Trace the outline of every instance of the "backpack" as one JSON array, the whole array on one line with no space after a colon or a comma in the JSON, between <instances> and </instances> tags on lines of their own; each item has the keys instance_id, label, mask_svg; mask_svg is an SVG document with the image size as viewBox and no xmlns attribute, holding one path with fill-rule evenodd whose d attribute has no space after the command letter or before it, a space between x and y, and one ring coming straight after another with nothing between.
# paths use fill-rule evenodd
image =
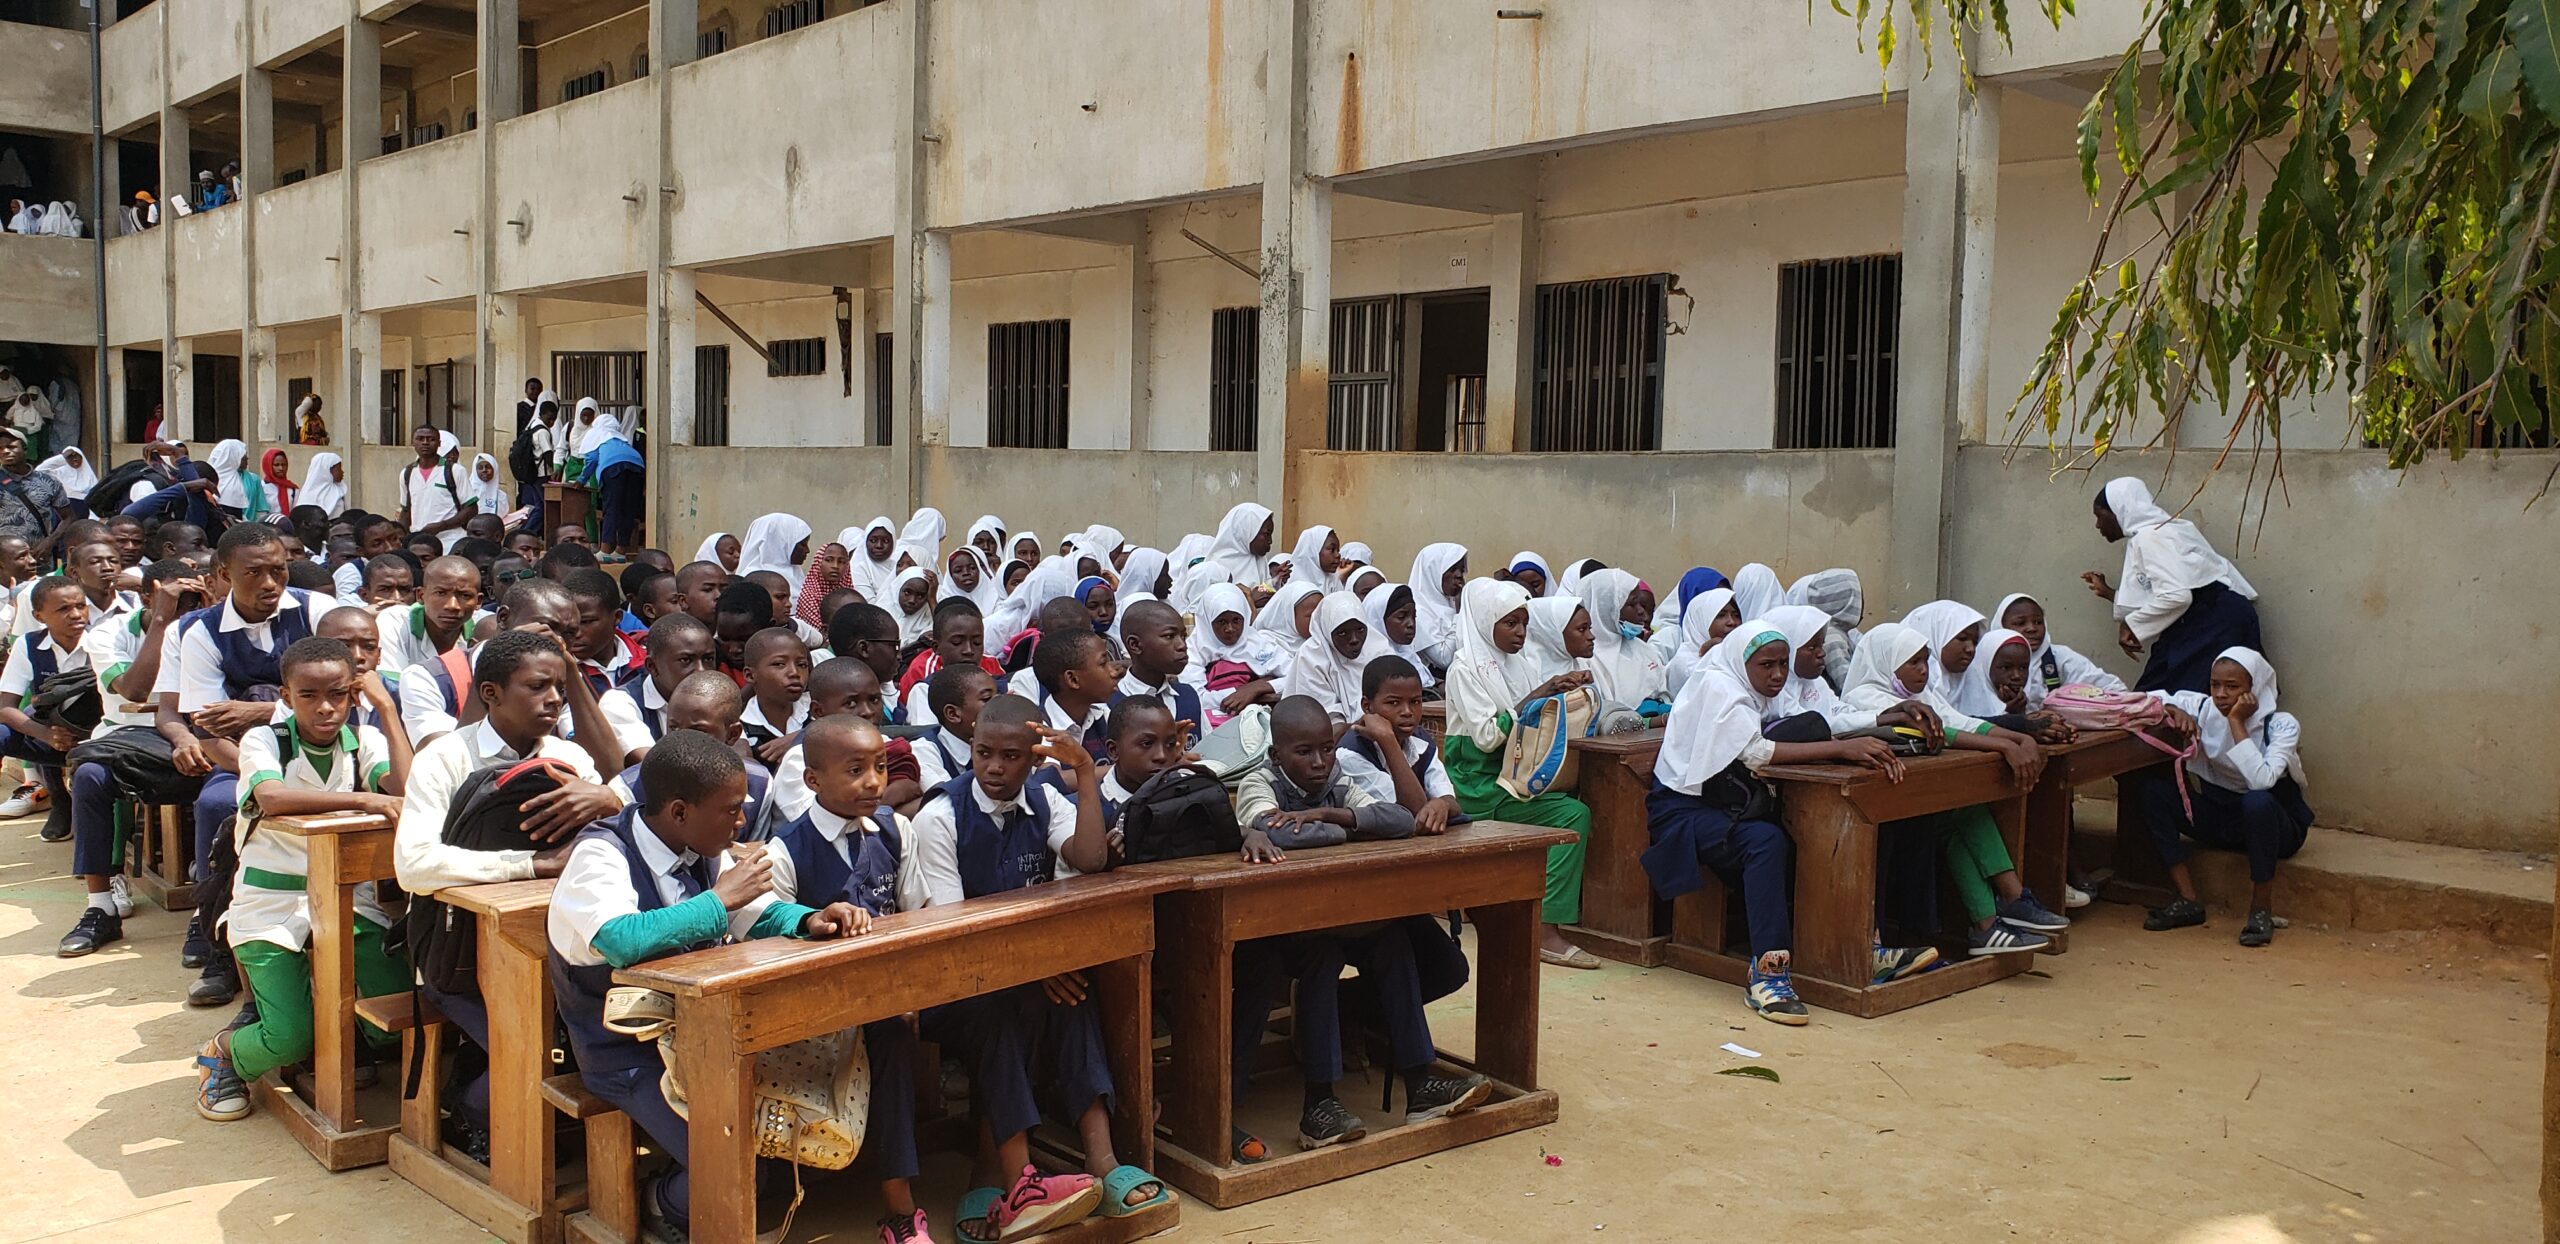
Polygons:
<instances>
[{"instance_id":1,"label":"backpack","mask_svg":"<svg viewBox=\"0 0 2560 1244\"><path fill-rule=\"evenodd\" d=\"M489 765L469 773L455 791L439 836L445 845L476 851L543 850L523 829L523 805L533 797L558 789L577 778L574 769L559 760L537 757L506 765ZM477 931L475 915L441 902L412 901L395 935L385 937L385 949L404 952L423 982L444 994L477 995Z\"/></svg>"},{"instance_id":2,"label":"backpack","mask_svg":"<svg viewBox=\"0 0 2560 1244\"><path fill-rule=\"evenodd\" d=\"M91 488L86 504L92 515L100 519L111 519L119 515L128 503L131 488L149 472L148 459L135 459L116 466Z\"/></svg>"},{"instance_id":3,"label":"backpack","mask_svg":"<svg viewBox=\"0 0 2560 1244\"><path fill-rule=\"evenodd\" d=\"M59 671L35 685L24 706L26 715L43 724L63 727L85 736L103 719L103 697L93 670L82 668Z\"/></svg>"},{"instance_id":4,"label":"backpack","mask_svg":"<svg viewBox=\"0 0 2560 1244\"><path fill-rule=\"evenodd\" d=\"M1202 765L1231 790L1239 785L1245 776L1267 764L1272 734L1268 706L1252 705L1201 737L1194 749Z\"/></svg>"},{"instance_id":5,"label":"backpack","mask_svg":"<svg viewBox=\"0 0 2560 1244\"><path fill-rule=\"evenodd\" d=\"M1241 850L1241 833L1227 789L1217 775L1204 765L1188 764L1169 767L1146 779L1121 807L1118 821L1124 862L1132 864L1235 852Z\"/></svg>"},{"instance_id":6,"label":"backpack","mask_svg":"<svg viewBox=\"0 0 2560 1244\"><path fill-rule=\"evenodd\" d=\"M2070 683L2047 692L2042 707L2075 728L2087 730L2125 730L2181 765L2195 754L2196 742L2190 738L2183 747L2175 747L2153 732L2166 724L2166 703L2147 694L2128 690L2109 690L2085 683ZM2192 821L2192 807L2182 766L2175 781L2183 805Z\"/></svg>"},{"instance_id":7,"label":"backpack","mask_svg":"<svg viewBox=\"0 0 2560 1244\"><path fill-rule=\"evenodd\" d=\"M520 402L519 425L509 451L508 466L515 479L520 482L536 479L540 472L534 445L533 433L537 423L532 410L522 408L526 405Z\"/></svg>"},{"instance_id":8,"label":"backpack","mask_svg":"<svg viewBox=\"0 0 2560 1244\"><path fill-rule=\"evenodd\" d=\"M1595 736L1600 718L1598 698L1589 687L1576 687L1560 694L1532 701L1519 712L1503 746L1503 756L1496 783L1515 799L1532 800L1549 790L1570 791L1577 783L1576 765L1568 746L1570 739Z\"/></svg>"},{"instance_id":9,"label":"backpack","mask_svg":"<svg viewBox=\"0 0 2560 1244\"><path fill-rule=\"evenodd\" d=\"M173 743L150 726L128 726L85 740L74 747L67 756L66 769L75 773L80 766L94 763L106 768L116 788L144 803L159 805L189 804L200 789L204 778L181 775L173 766Z\"/></svg>"}]
</instances>

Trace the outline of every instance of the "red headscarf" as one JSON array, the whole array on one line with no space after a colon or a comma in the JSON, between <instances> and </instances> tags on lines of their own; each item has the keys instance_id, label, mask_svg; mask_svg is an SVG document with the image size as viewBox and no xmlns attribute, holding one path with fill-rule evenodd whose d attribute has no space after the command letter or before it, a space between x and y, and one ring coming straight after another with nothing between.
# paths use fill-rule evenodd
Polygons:
<instances>
[{"instance_id":1,"label":"red headscarf","mask_svg":"<svg viewBox=\"0 0 2560 1244\"><path fill-rule=\"evenodd\" d=\"M288 513L293 506L293 496L297 489L290 476L289 455L282 449L271 448L262 455L262 475L277 499L276 508L278 513Z\"/></svg>"}]
</instances>

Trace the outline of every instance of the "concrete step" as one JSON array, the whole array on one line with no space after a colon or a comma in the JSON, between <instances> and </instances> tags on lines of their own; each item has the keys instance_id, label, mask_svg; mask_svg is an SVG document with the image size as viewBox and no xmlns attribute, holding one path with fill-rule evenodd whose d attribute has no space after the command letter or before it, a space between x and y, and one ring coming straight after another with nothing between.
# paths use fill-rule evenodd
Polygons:
<instances>
[{"instance_id":1,"label":"concrete step","mask_svg":"<svg viewBox=\"0 0 2560 1244\"><path fill-rule=\"evenodd\" d=\"M2555 868L2551 860L2526 855L2404 842L2343 829L2315 826L2301 851L2278 869L2273 910L2291 922L2359 932L2445 934L2476 938L2511 949L2547 952L2553 948ZM2190 864L2201 900L2218 916L2244 916L2250 888L2245 857L2235 852L2199 849ZM2083 870L2114 858L2117 808L2112 800L2083 798L2075 804L2074 856ZM2126 902L2150 899L2136 885L2116 887L2101 896Z\"/></svg>"}]
</instances>

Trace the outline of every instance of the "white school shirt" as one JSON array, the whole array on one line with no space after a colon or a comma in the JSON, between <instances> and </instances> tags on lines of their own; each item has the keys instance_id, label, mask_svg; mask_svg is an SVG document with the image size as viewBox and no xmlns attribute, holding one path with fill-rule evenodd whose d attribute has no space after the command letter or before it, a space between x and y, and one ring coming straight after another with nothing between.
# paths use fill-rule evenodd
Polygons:
<instances>
[{"instance_id":1,"label":"white school shirt","mask_svg":"<svg viewBox=\"0 0 2560 1244\"><path fill-rule=\"evenodd\" d=\"M664 713L665 702L652 677L644 676L628 684L608 689L599 699L600 707L626 757L634 750L653 746L659 737L650 730L641 708Z\"/></svg>"},{"instance_id":2,"label":"white school shirt","mask_svg":"<svg viewBox=\"0 0 2560 1244\"><path fill-rule=\"evenodd\" d=\"M267 942L289 951L303 951L310 939L310 909L307 889L271 889L251 883L248 869L297 877L308 877L308 841L297 835L251 829L239 844L239 866L226 919L228 944L236 947L252 942ZM345 726L332 746L329 773L321 775L301 745L289 759L278 760L276 731L262 727L245 732L239 741L239 804L244 813L256 807L254 792L265 783L280 782L288 789L337 792L378 791L389 770L387 739L371 726ZM389 919L377 902L375 883L365 883L354 892L355 915L379 927L388 927Z\"/></svg>"},{"instance_id":3,"label":"white school shirt","mask_svg":"<svg viewBox=\"0 0 2560 1244\"><path fill-rule=\"evenodd\" d=\"M913 862L913 892L909 891L909 868L902 860L901 881L901 910L961 902L966 896L957 861L956 827L949 799L931 799L912 821L907 850ZM1061 880L1077 874L1062 852L1076 831L1077 805L1071 796L1054 786L1043 793L1048 807L1046 846L1055 858L1054 876ZM966 789L981 810L995 816L1027 807L1027 789L1009 802L999 806L975 780Z\"/></svg>"},{"instance_id":4,"label":"white school shirt","mask_svg":"<svg viewBox=\"0 0 2560 1244\"><path fill-rule=\"evenodd\" d=\"M758 726L779 737L800 732L805 729L809 714L809 699L805 692L795 704L785 725L779 728L767 718L759 702L752 694L748 694L741 716L741 724Z\"/></svg>"},{"instance_id":5,"label":"white school shirt","mask_svg":"<svg viewBox=\"0 0 2560 1244\"><path fill-rule=\"evenodd\" d=\"M455 517L459 512L459 500L446 486L446 472L451 470L454 488L462 487L465 468L438 463L424 469L411 465L402 469L400 492L410 514L406 525L413 531ZM445 552L449 553L465 532L456 526L437 533Z\"/></svg>"},{"instance_id":6,"label":"white school shirt","mask_svg":"<svg viewBox=\"0 0 2560 1244\"><path fill-rule=\"evenodd\" d=\"M157 718L151 705L134 703L114 691L111 684L125 674L140 653L147 636L149 620L148 611L137 610L104 623L93 623L81 642L88 666L98 675L103 711L99 732L125 726L152 726ZM168 632L164 631L164 661L166 657L165 642Z\"/></svg>"},{"instance_id":7,"label":"white school shirt","mask_svg":"<svg viewBox=\"0 0 2560 1244\"><path fill-rule=\"evenodd\" d=\"M290 611L306 611L307 629L314 629L329 607L324 598L302 589L286 588L273 614L264 621L252 623L238 617L233 598L225 595L218 615L207 623L187 629L182 636L174 625L167 633L174 642L175 655L165 649L156 694L174 691L178 696L178 710L183 713L193 713L228 699L220 652L213 639L213 632L244 632L251 645L265 652L278 651L273 623Z\"/></svg>"},{"instance_id":8,"label":"white school shirt","mask_svg":"<svg viewBox=\"0 0 2560 1244\"><path fill-rule=\"evenodd\" d=\"M1372 764L1361 754L1347 747L1337 749L1337 770L1340 778L1366 793L1378 802L1392 804L1397 802L1393 776L1385 770ZM1454 791L1448 779L1445 764L1433 766L1428 773L1418 772L1426 799L1454 798ZM1432 751L1432 744L1423 736L1416 734L1400 741L1408 763L1419 768L1420 760Z\"/></svg>"},{"instance_id":9,"label":"white school shirt","mask_svg":"<svg viewBox=\"0 0 2560 1244\"><path fill-rule=\"evenodd\" d=\"M90 601L91 626L98 626L105 618L131 612L141 606L138 593L115 589L105 605ZM10 621L8 634L13 639L42 629L33 609L24 607L24 595L14 595L17 604ZM20 593L32 593L33 582L19 588ZM83 599L88 599L84 590Z\"/></svg>"},{"instance_id":10,"label":"white school shirt","mask_svg":"<svg viewBox=\"0 0 2560 1244\"><path fill-rule=\"evenodd\" d=\"M1174 688L1188 685L1200 702L1204 713L1217 703L1206 688L1195 682L1187 682L1179 672L1160 685L1151 685L1139 678L1133 671L1123 675L1116 686L1120 694L1127 696L1147 696L1160 698L1180 718L1180 712L1173 698ZM1195 721L1193 725L1195 730L1206 733L1208 723Z\"/></svg>"},{"instance_id":11,"label":"white school shirt","mask_svg":"<svg viewBox=\"0 0 2560 1244\"><path fill-rule=\"evenodd\" d=\"M853 857L847 841L850 834L876 835L880 832L874 819L850 820L813 804L805 811L818 835L850 867ZM766 852L771 864L772 898L784 902L799 903L795 864L787 847L779 838L767 840ZM914 890L909 877L916 871L916 853L910 849L901 852L897 887L902 911L906 908L907 896ZM892 810L891 814L903 843L913 843L912 827L908 819Z\"/></svg>"},{"instance_id":12,"label":"white school shirt","mask_svg":"<svg viewBox=\"0 0 2560 1244\"><path fill-rule=\"evenodd\" d=\"M415 603L383 610L375 617L380 650L379 667L398 671L434 662L440 654L427 630L422 605ZM472 622L467 618L457 643L467 644Z\"/></svg>"},{"instance_id":13,"label":"white school shirt","mask_svg":"<svg viewBox=\"0 0 2560 1244\"><path fill-rule=\"evenodd\" d=\"M362 597L364 569L352 560L332 568L331 573L335 597L340 606L369 607Z\"/></svg>"},{"instance_id":14,"label":"white school shirt","mask_svg":"<svg viewBox=\"0 0 2560 1244\"><path fill-rule=\"evenodd\" d=\"M2206 782L2229 791L2246 792L2272 789L2280 780L2299 771L2300 726L2293 714L2275 711L2255 730L2236 740L2229 736L2228 723L2205 692L2155 690L2149 695L2189 712L2198 724L2197 752L2184 763L2187 771Z\"/></svg>"},{"instance_id":15,"label":"white school shirt","mask_svg":"<svg viewBox=\"0 0 2560 1244\"><path fill-rule=\"evenodd\" d=\"M32 651L40 650L53 654L57 671L89 668L90 662L85 643L72 645L66 650L57 645L50 631L40 630L34 634L18 637L10 643L5 665L0 665L0 692L18 696L22 705L35 686Z\"/></svg>"},{"instance_id":16,"label":"white school shirt","mask_svg":"<svg viewBox=\"0 0 2560 1244\"><path fill-rule=\"evenodd\" d=\"M446 845L442 840L443 825L452 795L467 775L483 766L524 760L484 720L470 729L451 731L420 750L413 759L394 842L394 872L403 889L414 895L431 894L448 886L531 879L534 874L531 850L475 851ZM582 749L556 736L547 736L535 748L539 756L564 762L585 782L599 781L592 762Z\"/></svg>"},{"instance_id":17,"label":"white school shirt","mask_svg":"<svg viewBox=\"0 0 2560 1244\"><path fill-rule=\"evenodd\" d=\"M1763 712L1764 724L1810 711L1820 714L1829 729L1834 735L1876 727L1880 711L1863 710L1846 703L1823 677L1803 678L1789 670L1789 681Z\"/></svg>"},{"instance_id":18,"label":"white school shirt","mask_svg":"<svg viewBox=\"0 0 2560 1244\"><path fill-rule=\"evenodd\" d=\"M567 856L546 916L546 932L552 951L573 967L602 966L607 961L593 949L593 938L612 920L640 913L638 894L633 886L630 866L617 839L590 836L577 842ZM633 818L631 836L643 863L657 883L661 907L686 901L676 874L698 858L692 851L675 851L637 816ZM742 940L776 899L768 893L728 914L728 938ZM731 857L723 851L714 857L711 869L714 880L731 866Z\"/></svg>"},{"instance_id":19,"label":"white school shirt","mask_svg":"<svg viewBox=\"0 0 2560 1244\"><path fill-rule=\"evenodd\" d=\"M920 737L910 740L911 750L919 769L919 782L927 793L940 787L954 775L953 771L946 769L940 749L929 740ZM945 728L943 737L959 745L966 769L970 743L952 735Z\"/></svg>"}]
</instances>

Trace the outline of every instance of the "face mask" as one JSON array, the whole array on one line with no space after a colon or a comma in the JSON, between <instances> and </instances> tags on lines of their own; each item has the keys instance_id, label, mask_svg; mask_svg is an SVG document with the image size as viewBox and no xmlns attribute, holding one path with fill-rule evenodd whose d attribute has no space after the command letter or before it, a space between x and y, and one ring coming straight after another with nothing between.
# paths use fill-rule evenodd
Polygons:
<instances>
[{"instance_id":1,"label":"face mask","mask_svg":"<svg viewBox=\"0 0 2560 1244\"><path fill-rule=\"evenodd\" d=\"M1642 640L1646 634L1645 629L1637 624L1622 620L1618 625L1618 633L1623 637L1630 640Z\"/></svg>"}]
</instances>

